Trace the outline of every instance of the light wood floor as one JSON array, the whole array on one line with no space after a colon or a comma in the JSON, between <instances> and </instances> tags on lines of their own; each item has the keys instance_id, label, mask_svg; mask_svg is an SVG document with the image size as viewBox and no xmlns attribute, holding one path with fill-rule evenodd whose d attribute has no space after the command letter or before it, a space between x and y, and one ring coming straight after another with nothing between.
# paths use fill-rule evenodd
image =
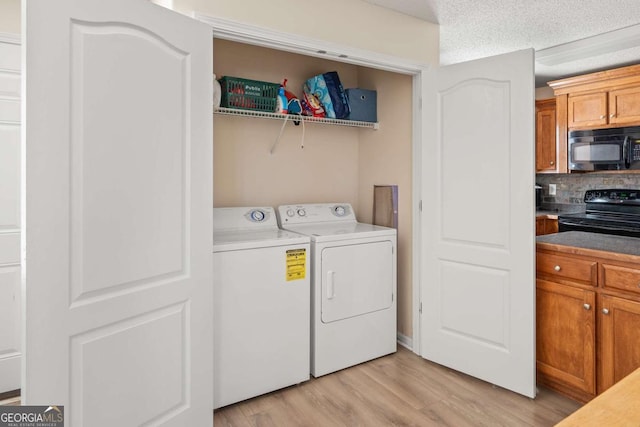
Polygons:
<instances>
[{"instance_id":1,"label":"light wood floor","mask_svg":"<svg viewBox=\"0 0 640 427\"><path fill-rule=\"evenodd\" d=\"M580 404L541 387L535 400L530 399L425 360L400 346L397 353L332 374L275 392L219 409L214 412L214 423L215 427L274 426L282 427L289 426L456 426L551 426L579 408Z\"/></svg>"},{"instance_id":2,"label":"light wood floor","mask_svg":"<svg viewBox=\"0 0 640 427\"><path fill-rule=\"evenodd\" d=\"M391 426L456 426L511 426L515 427L538 426L552 426L579 408L580 404L544 388L540 388L536 399L530 399L422 359L400 346L397 353L288 388L219 409L214 412L214 427L265 427L269 426L286 427ZM0 405L20 405L18 397L0 401Z\"/></svg>"}]
</instances>

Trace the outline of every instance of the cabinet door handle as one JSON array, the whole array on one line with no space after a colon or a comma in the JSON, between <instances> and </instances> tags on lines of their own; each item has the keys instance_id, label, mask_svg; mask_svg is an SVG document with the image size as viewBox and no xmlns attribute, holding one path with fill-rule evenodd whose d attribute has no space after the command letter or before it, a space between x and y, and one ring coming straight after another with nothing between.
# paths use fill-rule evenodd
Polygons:
<instances>
[{"instance_id":1,"label":"cabinet door handle","mask_svg":"<svg viewBox=\"0 0 640 427\"><path fill-rule=\"evenodd\" d=\"M555 162L554 161L550 161L550 165L553 166Z\"/></svg>"},{"instance_id":2,"label":"cabinet door handle","mask_svg":"<svg viewBox=\"0 0 640 427\"><path fill-rule=\"evenodd\" d=\"M610 113L610 118L615 118L615 114L613 112L611 115Z\"/></svg>"},{"instance_id":3,"label":"cabinet door handle","mask_svg":"<svg viewBox=\"0 0 640 427\"><path fill-rule=\"evenodd\" d=\"M605 115L601 115L600 118L601 119L605 119L606 116Z\"/></svg>"},{"instance_id":4,"label":"cabinet door handle","mask_svg":"<svg viewBox=\"0 0 640 427\"><path fill-rule=\"evenodd\" d=\"M591 308L590 304L586 303L585 304L584 302L583 307L586 310L590 310Z\"/></svg>"},{"instance_id":5,"label":"cabinet door handle","mask_svg":"<svg viewBox=\"0 0 640 427\"><path fill-rule=\"evenodd\" d=\"M608 315L609 314L609 310L607 308L603 308L602 311L602 312L604 315Z\"/></svg>"},{"instance_id":6,"label":"cabinet door handle","mask_svg":"<svg viewBox=\"0 0 640 427\"><path fill-rule=\"evenodd\" d=\"M558 265L557 264L554 268L555 271L557 272L561 271L561 267Z\"/></svg>"}]
</instances>

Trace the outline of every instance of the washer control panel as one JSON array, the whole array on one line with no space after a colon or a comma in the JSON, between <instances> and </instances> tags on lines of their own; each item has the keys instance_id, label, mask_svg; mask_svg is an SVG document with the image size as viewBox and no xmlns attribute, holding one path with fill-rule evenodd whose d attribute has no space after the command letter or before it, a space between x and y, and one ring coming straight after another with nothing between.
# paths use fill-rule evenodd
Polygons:
<instances>
[{"instance_id":1,"label":"washer control panel","mask_svg":"<svg viewBox=\"0 0 640 427\"><path fill-rule=\"evenodd\" d=\"M213 208L213 225L214 231L239 230L268 229L277 229L277 222L275 212L272 207L227 207L223 208Z\"/></svg>"},{"instance_id":2,"label":"washer control panel","mask_svg":"<svg viewBox=\"0 0 640 427\"><path fill-rule=\"evenodd\" d=\"M324 222L349 221L355 222L356 218L353 209L349 203L328 203L324 204L312 204L290 205L279 206L277 210L280 223L280 225L300 224Z\"/></svg>"}]
</instances>

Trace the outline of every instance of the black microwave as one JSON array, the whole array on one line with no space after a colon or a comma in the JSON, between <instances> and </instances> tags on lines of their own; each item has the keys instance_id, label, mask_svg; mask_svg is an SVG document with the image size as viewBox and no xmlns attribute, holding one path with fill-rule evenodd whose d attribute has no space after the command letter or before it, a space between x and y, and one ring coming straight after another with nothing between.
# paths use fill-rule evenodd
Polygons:
<instances>
[{"instance_id":1,"label":"black microwave","mask_svg":"<svg viewBox=\"0 0 640 427\"><path fill-rule=\"evenodd\" d=\"M570 131L568 135L568 153L569 169L576 171L619 170L640 169L640 126L638 127L630 127L603 129Z\"/></svg>"}]
</instances>

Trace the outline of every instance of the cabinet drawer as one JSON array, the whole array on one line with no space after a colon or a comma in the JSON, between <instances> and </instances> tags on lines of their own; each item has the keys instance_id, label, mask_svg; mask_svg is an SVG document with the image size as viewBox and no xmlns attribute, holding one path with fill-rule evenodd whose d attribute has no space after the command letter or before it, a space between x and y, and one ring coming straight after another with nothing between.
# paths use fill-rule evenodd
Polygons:
<instances>
[{"instance_id":1,"label":"cabinet drawer","mask_svg":"<svg viewBox=\"0 0 640 427\"><path fill-rule=\"evenodd\" d=\"M600 267L601 271L602 285L603 288L612 288L620 290L632 292L640 294L640 269L629 268L622 266L606 264L602 263Z\"/></svg>"},{"instance_id":2,"label":"cabinet drawer","mask_svg":"<svg viewBox=\"0 0 640 427\"><path fill-rule=\"evenodd\" d=\"M556 280L561 279L583 283L588 285L595 286L597 282L597 263L594 261L558 255L537 252L536 267L538 274L544 274L553 278Z\"/></svg>"}]
</instances>

